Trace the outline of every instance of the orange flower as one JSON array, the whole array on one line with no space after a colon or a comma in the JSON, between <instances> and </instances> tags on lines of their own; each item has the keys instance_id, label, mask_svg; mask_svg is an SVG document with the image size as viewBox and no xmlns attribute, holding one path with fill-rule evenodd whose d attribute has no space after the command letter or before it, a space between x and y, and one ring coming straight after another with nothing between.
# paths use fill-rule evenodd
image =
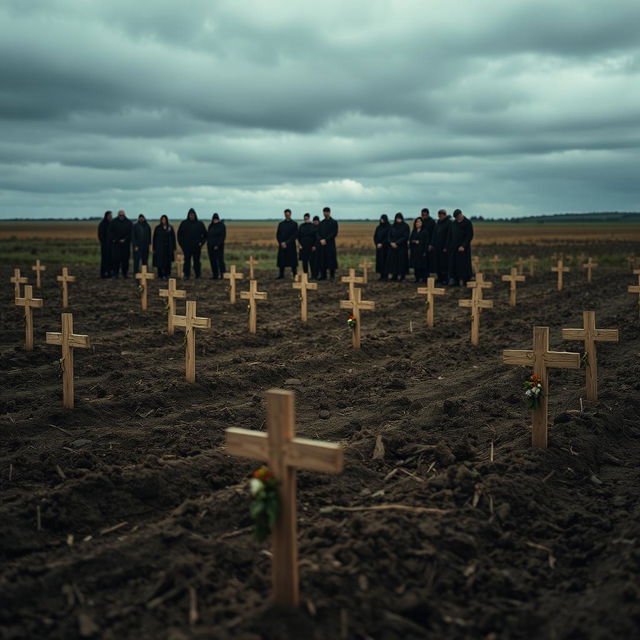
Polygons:
<instances>
[{"instance_id":1,"label":"orange flower","mask_svg":"<svg viewBox=\"0 0 640 640\"><path fill-rule=\"evenodd\" d=\"M253 477L262 481L265 482L269 480L273 477L271 473L267 467L263 466L252 474Z\"/></svg>"}]
</instances>

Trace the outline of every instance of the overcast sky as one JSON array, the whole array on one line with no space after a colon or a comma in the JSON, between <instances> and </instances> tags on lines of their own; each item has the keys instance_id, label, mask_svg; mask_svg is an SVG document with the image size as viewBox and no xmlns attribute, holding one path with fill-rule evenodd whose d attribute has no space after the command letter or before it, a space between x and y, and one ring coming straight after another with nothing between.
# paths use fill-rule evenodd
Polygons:
<instances>
[{"instance_id":1,"label":"overcast sky","mask_svg":"<svg viewBox=\"0 0 640 640\"><path fill-rule=\"evenodd\" d=\"M502 216L570 211L640 210L640 0L462 0L279 1L205 0L136 2L132 0L0 0L0 217L95 216L109 209L180 219L191 205L205 218L217 211L227 218L279 216L286 205L298 216L331 204L336 218L369 217L400 211L413 216L422 206L464 209L469 215Z\"/></svg>"}]
</instances>

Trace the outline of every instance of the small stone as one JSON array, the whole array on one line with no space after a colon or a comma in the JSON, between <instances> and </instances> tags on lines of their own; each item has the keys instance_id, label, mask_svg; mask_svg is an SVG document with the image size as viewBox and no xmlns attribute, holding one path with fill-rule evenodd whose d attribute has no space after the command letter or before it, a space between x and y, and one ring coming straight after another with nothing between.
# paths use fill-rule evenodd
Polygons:
<instances>
[{"instance_id":1,"label":"small stone","mask_svg":"<svg viewBox=\"0 0 640 640\"><path fill-rule=\"evenodd\" d=\"M327 410L321 410L319 413L319 417L322 419L328 419L330 416L331 415L329 411Z\"/></svg>"}]
</instances>

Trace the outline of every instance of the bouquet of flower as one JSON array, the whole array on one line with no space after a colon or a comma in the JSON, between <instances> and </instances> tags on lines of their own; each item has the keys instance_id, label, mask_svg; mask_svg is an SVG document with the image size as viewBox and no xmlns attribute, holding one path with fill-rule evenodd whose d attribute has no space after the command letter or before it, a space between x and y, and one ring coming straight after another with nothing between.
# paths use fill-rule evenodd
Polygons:
<instances>
[{"instance_id":1,"label":"bouquet of flower","mask_svg":"<svg viewBox=\"0 0 640 640\"><path fill-rule=\"evenodd\" d=\"M253 498L250 507L250 512L255 524L255 535L257 540L261 542L268 538L276 522L280 508L278 492L277 490L278 482L265 465L252 474L249 484L250 491Z\"/></svg>"},{"instance_id":2,"label":"bouquet of flower","mask_svg":"<svg viewBox=\"0 0 640 640\"><path fill-rule=\"evenodd\" d=\"M348 327L352 330L355 330L357 322L357 321L353 314L350 314L348 318L347 323Z\"/></svg>"},{"instance_id":3,"label":"bouquet of flower","mask_svg":"<svg viewBox=\"0 0 640 640\"><path fill-rule=\"evenodd\" d=\"M525 395L530 409L535 410L539 409L541 400L544 394L542 382L541 378L535 374L530 376L529 380L525 381L523 384L525 391Z\"/></svg>"}]
</instances>

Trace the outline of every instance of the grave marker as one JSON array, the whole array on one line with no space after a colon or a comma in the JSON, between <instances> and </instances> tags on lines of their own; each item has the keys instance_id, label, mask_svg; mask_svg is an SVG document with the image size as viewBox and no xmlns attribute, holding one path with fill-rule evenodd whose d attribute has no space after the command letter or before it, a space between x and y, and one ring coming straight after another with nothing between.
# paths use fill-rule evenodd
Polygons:
<instances>
[{"instance_id":1,"label":"grave marker","mask_svg":"<svg viewBox=\"0 0 640 640\"><path fill-rule=\"evenodd\" d=\"M259 261L254 259L253 255L251 255L249 259L244 263L247 264L249 268L249 279L252 280L254 279L254 269L255 265L259 264Z\"/></svg>"},{"instance_id":2,"label":"grave marker","mask_svg":"<svg viewBox=\"0 0 640 640\"><path fill-rule=\"evenodd\" d=\"M61 282L62 286L62 308L68 308L68 283L72 283L76 281L76 277L69 275L67 266L62 269L62 274L56 277L58 282Z\"/></svg>"},{"instance_id":3,"label":"grave marker","mask_svg":"<svg viewBox=\"0 0 640 640\"><path fill-rule=\"evenodd\" d=\"M472 262L473 272L476 273L480 271L480 258L477 254L472 257Z\"/></svg>"},{"instance_id":4,"label":"grave marker","mask_svg":"<svg viewBox=\"0 0 640 640\"><path fill-rule=\"evenodd\" d=\"M266 300L269 295L265 292L261 292L257 290L257 280L250 280L250 287L249 291L243 291L239 294L241 299L249 300L248 306L249 314L249 332L253 334L257 333L257 300Z\"/></svg>"},{"instance_id":5,"label":"grave marker","mask_svg":"<svg viewBox=\"0 0 640 640\"><path fill-rule=\"evenodd\" d=\"M348 300L340 300L340 308L345 309L351 309L353 318L355 321L355 325L352 329L352 343L354 349L359 350L361 345L361 329L360 314L362 310L371 310L375 309L375 302L362 300L362 290L359 288L355 288L352 297Z\"/></svg>"},{"instance_id":6,"label":"grave marker","mask_svg":"<svg viewBox=\"0 0 640 640\"><path fill-rule=\"evenodd\" d=\"M43 300L38 298L33 298L33 291L31 285L25 285L24 292L24 297L16 297L15 302L16 306L24 306L25 328L25 350L30 351L33 349L33 319L32 308L41 308L43 305Z\"/></svg>"},{"instance_id":7,"label":"grave marker","mask_svg":"<svg viewBox=\"0 0 640 640\"><path fill-rule=\"evenodd\" d=\"M186 347L185 356L185 364L186 380L189 382L195 382L196 378L195 369L195 329L207 329L211 328L211 318L197 317L196 308L196 301L186 301L186 312L184 316L178 315L174 315L172 321L174 327L184 327Z\"/></svg>"},{"instance_id":8,"label":"grave marker","mask_svg":"<svg viewBox=\"0 0 640 640\"><path fill-rule=\"evenodd\" d=\"M46 266L41 265L40 261L41 260L37 259L35 265L32 266L32 270L36 272L36 286L39 290L41 287L41 272L46 270Z\"/></svg>"},{"instance_id":9,"label":"grave marker","mask_svg":"<svg viewBox=\"0 0 640 640\"><path fill-rule=\"evenodd\" d=\"M155 275L151 272L148 271L148 266L143 264L140 268L140 272L135 274L135 278L139 280L142 288L141 303L141 310L146 311L148 307L148 280L155 278Z\"/></svg>"},{"instance_id":10,"label":"grave marker","mask_svg":"<svg viewBox=\"0 0 640 640\"><path fill-rule=\"evenodd\" d=\"M434 295L444 295L446 292L444 288L439 288L435 287L435 277L428 277L426 287L419 287L417 290L417 295L426 295L426 323L429 328L433 328L434 322Z\"/></svg>"},{"instance_id":11,"label":"grave marker","mask_svg":"<svg viewBox=\"0 0 640 640\"><path fill-rule=\"evenodd\" d=\"M519 282L525 282L525 275L518 275L516 267L510 269L510 275L502 275L502 281L509 282L510 284L510 298L509 302L510 306L516 306L517 284Z\"/></svg>"},{"instance_id":12,"label":"grave marker","mask_svg":"<svg viewBox=\"0 0 640 640\"><path fill-rule=\"evenodd\" d=\"M292 288L300 290L301 310L301 322L306 323L308 318L307 305L308 290L317 290L317 283L310 283L308 280L308 273L301 272L296 282L292 284Z\"/></svg>"},{"instance_id":13,"label":"grave marker","mask_svg":"<svg viewBox=\"0 0 640 640\"><path fill-rule=\"evenodd\" d=\"M349 289L349 299L351 300L354 294L355 284L363 284L364 280L363 277L355 275L355 269L351 268L348 271L349 276L341 276L341 283L348 283Z\"/></svg>"},{"instance_id":14,"label":"grave marker","mask_svg":"<svg viewBox=\"0 0 640 640\"><path fill-rule=\"evenodd\" d=\"M228 272L223 273L223 278L229 280L230 300L231 304L235 304L236 300L236 280L244 279L244 274L236 271L236 265L231 265Z\"/></svg>"},{"instance_id":15,"label":"grave marker","mask_svg":"<svg viewBox=\"0 0 640 640\"><path fill-rule=\"evenodd\" d=\"M563 289L563 274L570 272L570 268L564 266L563 258L559 258L556 266L551 268L551 271L557 273L557 290L560 291Z\"/></svg>"},{"instance_id":16,"label":"grave marker","mask_svg":"<svg viewBox=\"0 0 640 640\"><path fill-rule=\"evenodd\" d=\"M159 296L163 298L167 298L168 322L168 335L174 335L175 329L173 323L173 316L176 315L176 299L184 299L186 296L186 291L176 289L176 278L169 278L168 281L167 289L159 289Z\"/></svg>"},{"instance_id":17,"label":"grave marker","mask_svg":"<svg viewBox=\"0 0 640 640\"><path fill-rule=\"evenodd\" d=\"M363 283L366 284L368 283L368 269L373 266L373 264L365 258L358 266L363 270Z\"/></svg>"},{"instance_id":18,"label":"grave marker","mask_svg":"<svg viewBox=\"0 0 640 640\"><path fill-rule=\"evenodd\" d=\"M587 282L590 283L592 282L592 271L593 269L598 267L600 265L596 262L593 262L591 257L589 257L587 262L582 264L582 267L586 269L587 271Z\"/></svg>"},{"instance_id":19,"label":"grave marker","mask_svg":"<svg viewBox=\"0 0 640 640\"><path fill-rule=\"evenodd\" d=\"M529 272L529 276L532 277L535 275L535 265L539 260L534 256L536 255L530 255L528 259Z\"/></svg>"},{"instance_id":20,"label":"grave marker","mask_svg":"<svg viewBox=\"0 0 640 640\"><path fill-rule=\"evenodd\" d=\"M177 277L183 277L184 273L184 255L181 253L177 253L176 256L176 265Z\"/></svg>"},{"instance_id":21,"label":"grave marker","mask_svg":"<svg viewBox=\"0 0 640 640\"><path fill-rule=\"evenodd\" d=\"M28 281L27 277L21 276L21 270L18 268L14 268L14 275L10 278L10 282L14 284L14 298L19 298L21 294L21 284L26 284Z\"/></svg>"},{"instance_id":22,"label":"grave marker","mask_svg":"<svg viewBox=\"0 0 640 640\"><path fill-rule=\"evenodd\" d=\"M498 266L500 262L500 258L496 253L490 260L493 266L493 274L496 275L498 274Z\"/></svg>"},{"instance_id":23,"label":"grave marker","mask_svg":"<svg viewBox=\"0 0 640 640\"><path fill-rule=\"evenodd\" d=\"M479 345L480 310L484 308L493 308L493 300L486 300L482 299L482 287L476 287L472 289L472 295L471 299L465 299L459 300L459 306L466 307L471 309L471 343L474 345Z\"/></svg>"},{"instance_id":24,"label":"grave marker","mask_svg":"<svg viewBox=\"0 0 640 640\"><path fill-rule=\"evenodd\" d=\"M519 275L523 275L524 271L524 266L527 262L528 261L523 258L519 258L516 262L517 268L517 274Z\"/></svg>"}]
</instances>

